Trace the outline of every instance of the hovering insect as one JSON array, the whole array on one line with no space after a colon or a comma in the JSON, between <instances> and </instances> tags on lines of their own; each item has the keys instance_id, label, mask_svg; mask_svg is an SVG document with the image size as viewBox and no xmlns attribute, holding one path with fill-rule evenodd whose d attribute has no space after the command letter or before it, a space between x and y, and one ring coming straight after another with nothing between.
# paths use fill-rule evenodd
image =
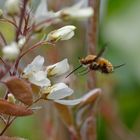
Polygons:
<instances>
[{"instance_id":1,"label":"hovering insect","mask_svg":"<svg viewBox=\"0 0 140 140\"><path fill-rule=\"evenodd\" d=\"M100 52L96 55L89 55L84 58L80 59L80 65L72 71L66 76L66 78L76 71L82 67L83 67L87 68L82 71L79 73L85 72L82 74L85 74L93 70L97 71L101 71L99 72L107 74L114 72L114 70L120 67L125 65L126 64L116 65L118 66L113 66L111 62L106 59L101 57L106 48L107 44L105 44L104 48L100 50Z\"/></svg>"}]
</instances>

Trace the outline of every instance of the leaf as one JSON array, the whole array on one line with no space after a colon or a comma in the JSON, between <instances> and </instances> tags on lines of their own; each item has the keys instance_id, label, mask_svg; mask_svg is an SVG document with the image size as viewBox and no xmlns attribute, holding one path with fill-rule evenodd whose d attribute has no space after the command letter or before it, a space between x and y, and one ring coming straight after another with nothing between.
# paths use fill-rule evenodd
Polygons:
<instances>
[{"instance_id":1,"label":"leaf","mask_svg":"<svg viewBox=\"0 0 140 140\"><path fill-rule=\"evenodd\" d=\"M24 80L19 78L15 76L8 78L5 82L5 83L7 86L9 90L15 97L16 98L25 104L29 105L32 104L33 100L32 94L33 94L31 86Z\"/></svg>"},{"instance_id":2,"label":"leaf","mask_svg":"<svg viewBox=\"0 0 140 140\"><path fill-rule=\"evenodd\" d=\"M1 99L0 100L0 113L1 113L12 116L27 116L33 114L33 111L30 109L28 109L24 106L22 106L10 103L8 101Z\"/></svg>"},{"instance_id":3,"label":"leaf","mask_svg":"<svg viewBox=\"0 0 140 140\"><path fill-rule=\"evenodd\" d=\"M27 139L16 137L12 137L4 136L0 136L0 140L27 140Z\"/></svg>"},{"instance_id":4,"label":"leaf","mask_svg":"<svg viewBox=\"0 0 140 140\"><path fill-rule=\"evenodd\" d=\"M81 103L80 107L90 104L94 103L98 98L101 94L101 89L97 89L99 88L89 91L86 95L84 95L81 99Z\"/></svg>"}]
</instances>

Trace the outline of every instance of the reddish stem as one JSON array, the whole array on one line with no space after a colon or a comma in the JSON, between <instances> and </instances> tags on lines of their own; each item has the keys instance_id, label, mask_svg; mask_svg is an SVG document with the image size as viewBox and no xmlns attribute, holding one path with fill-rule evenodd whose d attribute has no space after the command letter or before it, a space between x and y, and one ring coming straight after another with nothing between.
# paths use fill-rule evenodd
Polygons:
<instances>
[{"instance_id":1,"label":"reddish stem","mask_svg":"<svg viewBox=\"0 0 140 140\"><path fill-rule=\"evenodd\" d=\"M16 41L18 41L19 36L22 31L22 27L23 21L25 15L26 9L26 7L28 0L23 0L23 7L21 8L21 12L19 24L16 34Z\"/></svg>"},{"instance_id":2,"label":"reddish stem","mask_svg":"<svg viewBox=\"0 0 140 140\"><path fill-rule=\"evenodd\" d=\"M28 29L29 33L30 32L33 30L46 23L52 22L55 18L52 18L42 21L39 23L35 25L34 23L31 28L30 26Z\"/></svg>"},{"instance_id":3,"label":"reddish stem","mask_svg":"<svg viewBox=\"0 0 140 140\"><path fill-rule=\"evenodd\" d=\"M41 46L42 45L48 44L49 45L56 45L50 42L44 41L41 42L39 42L34 45L30 48L28 49L20 55L17 59L15 63L13 74L14 75L15 75L18 68L19 63L22 57L36 48Z\"/></svg>"},{"instance_id":4,"label":"reddish stem","mask_svg":"<svg viewBox=\"0 0 140 140\"><path fill-rule=\"evenodd\" d=\"M30 13L29 12L25 18L25 23L24 30L24 34L23 32L24 36L25 36L28 30L28 25L30 17Z\"/></svg>"}]
</instances>

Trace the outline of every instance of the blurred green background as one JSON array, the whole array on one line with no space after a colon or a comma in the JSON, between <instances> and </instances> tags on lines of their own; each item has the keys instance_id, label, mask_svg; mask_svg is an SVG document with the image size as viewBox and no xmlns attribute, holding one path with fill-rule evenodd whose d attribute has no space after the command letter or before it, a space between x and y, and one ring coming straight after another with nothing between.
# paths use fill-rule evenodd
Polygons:
<instances>
[{"instance_id":1,"label":"blurred green background","mask_svg":"<svg viewBox=\"0 0 140 140\"><path fill-rule=\"evenodd\" d=\"M102 88L104 92L104 96L113 104L112 108L113 107L118 117L122 122L125 127L129 129L129 132L136 136L136 137L140 138L140 53L140 0L105 0L101 0L100 20L99 44L97 47L97 51L102 47L104 43L109 42L108 48L104 54L104 57L110 60L112 64L117 65L122 63L126 63L126 65L116 70L113 74L109 75L104 75L97 72L98 86ZM64 24L74 24L77 28L75 37L71 41L67 41L58 44L56 48L60 55L60 60L63 58L68 57L71 64L75 67L78 65L78 56L85 56L86 36L86 21L77 22L79 21L72 21ZM9 134L19 136L33 140L41 140L42 131L41 128L43 124L43 120L45 120L45 112L41 118L40 112L38 112L36 116L21 118L16 121L10 129ZM102 116L102 112L98 111L97 118L97 124L98 140L117 140L121 139L117 135ZM76 96L80 96L85 90L86 76L81 77L76 77L73 82L76 83L76 87L74 87L77 94ZM6 36L9 43L12 39L13 35L9 34L9 30L13 30L7 25L1 23L0 29ZM48 53L52 48L43 48L38 52L47 57ZM49 9L54 8L55 11L62 7L54 6L54 1L50 1ZM63 6L72 4L73 3L69 0L63 0ZM1 8L4 1L0 0ZM56 27L51 26L51 30ZM62 52L66 51L62 55L61 51ZM36 51L35 55L39 53Z\"/></svg>"}]
</instances>

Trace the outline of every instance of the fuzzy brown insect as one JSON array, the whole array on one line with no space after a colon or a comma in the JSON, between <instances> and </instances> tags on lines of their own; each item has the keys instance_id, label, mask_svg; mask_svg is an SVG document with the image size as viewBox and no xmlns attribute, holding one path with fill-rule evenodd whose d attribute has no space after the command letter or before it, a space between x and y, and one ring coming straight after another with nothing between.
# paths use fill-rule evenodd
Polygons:
<instances>
[{"instance_id":1,"label":"fuzzy brown insect","mask_svg":"<svg viewBox=\"0 0 140 140\"><path fill-rule=\"evenodd\" d=\"M118 68L126 64L116 65L118 66L113 66L111 62L106 59L101 57L101 56L105 50L106 46L97 54L99 55L89 55L84 58L80 59L80 66L79 66L76 68L65 77L68 77L69 76L76 71L82 67L86 67L87 68L83 71L81 71L81 73L84 72L83 74L85 74L93 70L98 71L99 71L106 74L111 73L115 70L114 69Z\"/></svg>"}]
</instances>

